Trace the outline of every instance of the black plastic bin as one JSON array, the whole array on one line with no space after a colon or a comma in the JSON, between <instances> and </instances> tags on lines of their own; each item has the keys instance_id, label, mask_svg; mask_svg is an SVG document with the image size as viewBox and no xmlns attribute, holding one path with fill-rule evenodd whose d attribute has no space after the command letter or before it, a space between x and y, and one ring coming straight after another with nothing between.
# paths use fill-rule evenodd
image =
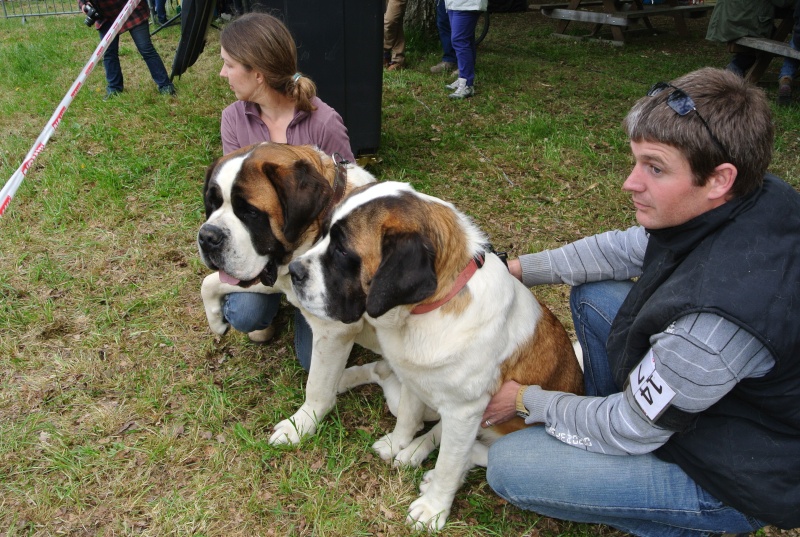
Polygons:
<instances>
[{"instance_id":1,"label":"black plastic bin","mask_svg":"<svg viewBox=\"0 0 800 537\"><path fill-rule=\"evenodd\" d=\"M299 70L313 79L317 86L319 97L339 113L347 126L353 153L357 156L376 154L380 139L382 82L383 2L374 0L245 0L242 5L245 11L267 12L283 20L289 28L297 42Z\"/></svg>"}]
</instances>

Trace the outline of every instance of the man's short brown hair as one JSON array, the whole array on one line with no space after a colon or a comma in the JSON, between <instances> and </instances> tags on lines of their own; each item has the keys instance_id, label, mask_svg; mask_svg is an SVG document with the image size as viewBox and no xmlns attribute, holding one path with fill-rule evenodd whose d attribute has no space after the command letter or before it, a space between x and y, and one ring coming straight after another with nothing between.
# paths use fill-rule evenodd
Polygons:
<instances>
[{"instance_id":1,"label":"man's short brown hair","mask_svg":"<svg viewBox=\"0 0 800 537\"><path fill-rule=\"evenodd\" d=\"M677 148L688 161L694 175L696 185L703 186L717 165L727 162L733 163L738 172L731 193L736 197L745 195L760 187L772 157L774 131L769 104L763 91L729 71L712 68L704 68L685 75L671 82L669 87L651 96L645 96L636 102L622 123L631 141L645 141L666 144ZM680 115L668 105L667 100L678 88L693 100L697 110ZM708 127L703 125L704 119Z\"/></svg>"}]
</instances>

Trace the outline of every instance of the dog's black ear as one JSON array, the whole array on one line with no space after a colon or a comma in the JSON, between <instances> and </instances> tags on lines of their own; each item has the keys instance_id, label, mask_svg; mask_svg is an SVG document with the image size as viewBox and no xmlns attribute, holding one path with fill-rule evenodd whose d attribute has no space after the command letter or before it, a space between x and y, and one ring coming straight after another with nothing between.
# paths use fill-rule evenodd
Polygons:
<instances>
[{"instance_id":1,"label":"dog's black ear","mask_svg":"<svg viewBox=\"0 0 800 537\"><path fill-rule=\"evenodd\" d=\"M398 233L384 236L382 243L382 260L372 280L367 298L366 311L372 317L377 318L398 305L415 304L432 295L437 289L437 278L434 265L435 253L431 241L417 233Z\"/></svg>"},{"instance_id":2,"label":"dog's black ear","mask_svg":"<svg viewBox=\"0 0 800 537\"><path fill-rule=\"evenodd\" d=\"M282 231L287 241L293 244L316 219L328 204L333 193L328 181L309 163L304 160L299 160L291 167L291 173L279 177L278 166L271 163L264 163L262 170L271 181L276 190L284 214L284 223Z\"/></svg>"}]
</instances>

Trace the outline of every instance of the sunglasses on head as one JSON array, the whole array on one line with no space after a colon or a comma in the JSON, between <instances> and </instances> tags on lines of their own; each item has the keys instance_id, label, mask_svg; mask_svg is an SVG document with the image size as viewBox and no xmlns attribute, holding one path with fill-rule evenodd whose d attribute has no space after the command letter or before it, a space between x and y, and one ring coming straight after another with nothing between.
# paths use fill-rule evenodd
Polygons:
<instances>
[{"instance_id":1,"label":"sunglasses on head","mask_svg":"<svg viewBox=\"0 0 800 537\"><path fill-rule=\"evenodd\" d=\"M722 152L727 160L730 161L730 157L728 152L725 147L717 138L713 133L708 124L697 109L694 101L684 90L665 82L657 82L647 91L647 96L654 96L670 87L673 91L667 98L667 103L670 108L680 116L684 116L693 111L702 123L713 141Z\"/></svg>"}]
</instances>

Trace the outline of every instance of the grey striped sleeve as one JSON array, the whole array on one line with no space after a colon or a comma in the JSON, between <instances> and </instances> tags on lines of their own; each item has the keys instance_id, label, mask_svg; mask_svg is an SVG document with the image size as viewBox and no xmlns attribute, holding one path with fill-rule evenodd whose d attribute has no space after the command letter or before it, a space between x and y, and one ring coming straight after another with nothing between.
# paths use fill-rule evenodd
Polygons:
<instances>
[{"instance_id":1,"label":"grey striped sleeve","mask_svg":"<svg viewBox=\"0 0 800 537\"><path fill-rule=\"evenodd\" d=\"M687 412L699 412L713 405L744 378L764 376L774 367L774 359L764 346L748 332L719 316L709 313L684 315L665 331L651 337L651 347L655 360L655 368L663 380L676 393L670 404ZM530 412L528 423L544 422L548 433L565 442L590 451L619 455L638 454L653 451L668 440L672 432L659 427L646 417L629 388L622 392L606 397L587 397L557 392L546 392L537 387L529 387L524 394L523 401Z\"/></svg>"},{"instance_id":2,"label":"grey striped sleeve","mask_svg":"<svg viewBox=\"0 0 800 537\"><path fill-rule=\"evenodd\" d=\"M647 235L642 227L634 227L623 231L615 230L584 238L556 249L520 256L519 260L521 265L524 284L529 287L541 284L563 283L573 285L589 282L607 280L626 280L640 275L642 262L647 244Z\"/></svg>"}]
</instances>

